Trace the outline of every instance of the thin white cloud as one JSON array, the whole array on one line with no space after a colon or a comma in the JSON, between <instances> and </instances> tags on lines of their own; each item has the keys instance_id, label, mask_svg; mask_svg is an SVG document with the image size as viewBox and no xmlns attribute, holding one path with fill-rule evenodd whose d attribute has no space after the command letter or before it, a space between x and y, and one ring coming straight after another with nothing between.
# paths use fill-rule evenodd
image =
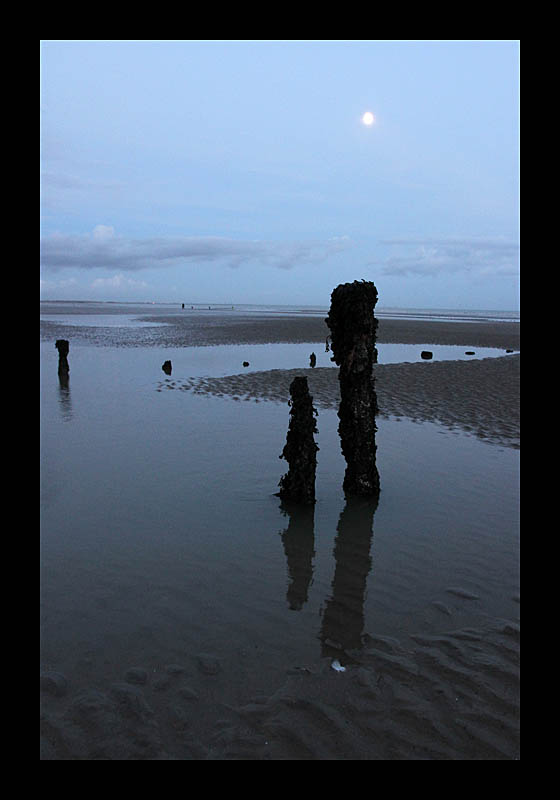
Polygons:
<instances>
[{"instance_id":1,"label":"thin white cloud","mask_svg":"<svg viewBox=\"0 0 560 800\"><path fill-rule=\"evenodd\" d=\"M388 257L380 263L382 274L398 276L435 276L441 274L468 272L479 275L507 275L511 276L519 274L519 245L502 239L462 238L436 238L414 239L399 238L379 242L393 248L394 254Z\"/></svg>"},{"instance_id":2,"label":"thin white cloud","mask_svg":"<svg viewBox=\"0 0 560 800\"><path fill-rule=\"evenodd\" d=\"M345 249L350 245L349 237L334 237L324 241L278 242L258 240L237 240L225 237L156 237L141 239L134 239L116 235L112 226L98 225L90 235L72 235L56 234L43 238L41 242L41 264L45 269L53 271L68 268L92 269L101 268L122 272L169 266L184 262L222 262L234 268L248 261L257 261L265 265L283 269L291 269L303 263L320 263L333 254Z\"/></svg>"}]
</instances>

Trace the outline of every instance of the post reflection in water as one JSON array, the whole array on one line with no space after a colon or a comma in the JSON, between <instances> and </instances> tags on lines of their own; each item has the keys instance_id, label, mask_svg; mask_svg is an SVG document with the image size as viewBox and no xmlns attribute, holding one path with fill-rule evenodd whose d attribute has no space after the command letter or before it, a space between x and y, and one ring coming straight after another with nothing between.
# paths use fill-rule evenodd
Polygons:
<instances>
[{"instance_id":1,"label":"post reflection in water","mask_svg":"<svg viewBox=\"0 0 560 800\"><path fill-rule=\"evenodd\" d=\"M288 526L281 535L287 562L289 581L286 598L290 610L300 610L307 601L309 588L312 584L314 548L314 506L300 505L283 500L280 506L282 513L290 519Z\"/></svg>"},{"instance_id":2,"label":"post reflection in water","mask_svg":"<svg viewBox=\"0 0 560 800\"><path fill-rule=\"evenodd\" d=\"M373 521L378 502L378 498L347 497L345 506L340 516L334 546L334 572L330 593L323 610L319 636L322 656L339 657L347 651L361 648L365 621L364 608L367 580L372 564L371 548L373 539ZM289 519L289 525L281 534L287 561L289 581L286 598L290 610L301 610L307 600L313 577L314 539L314 508L282 502L280 509Z\"/></svg>"},{"instance_id":3,"label":"post reflection in water","mask_svg":"<svg viewBox=\"0 0 560 800\"><path fill-rule=\"evenodd\" d=\"M72 411L69 382L69 373L66 371L58 371L59 385L59 404L63 419L68 420L72 417Z\"/></svg>"},{"instance_id":4,"label":"post reflection in water","mask_svg":"<svg viewBox=\"0 0 560 800\"><path fill-rule=\"evenodd\" d=\"M323 611L321 629L319 637L322 644L322 655L327 656L340 655L340 651L344 651L361 648L365 618L364 612L367 578L372 566L371 547L373 536L373 521L378 502L377 498L366 498L352 497L347 499L339 520L334 547L335 570L331 586L332 591Z\"/></svg>"}]
</instances>

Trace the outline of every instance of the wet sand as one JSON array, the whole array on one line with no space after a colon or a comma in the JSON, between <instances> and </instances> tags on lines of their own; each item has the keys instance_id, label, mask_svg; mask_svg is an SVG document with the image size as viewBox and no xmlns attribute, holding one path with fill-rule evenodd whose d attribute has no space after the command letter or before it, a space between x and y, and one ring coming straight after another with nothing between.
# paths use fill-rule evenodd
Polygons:
<instances>
[{"instance_id":1,"label":"wet sand","mask_svg":"<svg viewBox=\"0 0 560 800\"><path fill-rule=\"evenodd\" d=\"M320 670L294 666L278 689L269 694L255 694L249 701L238 705L215 702L228 678L220 660L201 653L191 665L169 664L156 673L133 666L111 685L71 691L63 675L50 671L42 673L41 759L50 760L519 760L519 625L511 621L488 627L452 629L447 633L412 636L413 648L389 637L371 637L343 673L326 664ZM453 626L453 600L472 604L477 598L451 596L445 607ZM432 614L443 614L434 606Z\"/></svg>"},{"instance_id":2,"label":"wet sand","mask_svg":"<svg viewBox=\"0 0 560 800\"><path fill-rule=\"evenodd\" d=\"M278 342L324 342L329 332L323 317L287 316L276 314L272 316L225 315L210 312L207 316L186 314L168 316L162 315L141 317L146 321L167 322L174 328L185 331L187 338L182 344L204 345L213 344L256 344ZM408 320L380 319L376 339L381 343L424 343L457 345L519 349L519 323L496 323L484 322L478 323Z\"/></svg>"},{"instance_id":3,"label":"wet sand","mask_svg":"<svg viewBox=\"0 0 560 800\"><path fill-rule=\"evenodd\" d=\"M323 317L278 314L270 315L250 315L242 313L200 312L185 311L176 313L138 314L138 320L155 323L159 326L142 330L131 328L116 328L104 332L103 338L106 344L145 346L202 346L228 344L303 343L324 343L329 332ZM479 347L520 350L519 323L465 322L380 319L377 334L378 343L433 344L463 345L472 348ZM60 338L65 331L69 339L68 328L48 319L46 314L41 324L42 339ZM95 342L99 335L99 329L82 325L71 328L72 339ZM67 312L73 314L77 309L73 308Z\"/></svg>"},{"instance_id":4,"label":"wet sand","mask_svg":"<svg viewBox=\"0 0 560 800\"><path fill-rule=\"evenodd\" d=\"M239 344L281 342L324 342L329 331L323 317L272 314L268 316L239 314L224 315L219 312L210 312L206 314L184 312L180 314L169 315L163 314L142 316L143 321L166 322L193 332L193 344ZM410 319L388 319L380 318L376 338L381 343L422 343L481 346L519 349L519 324L515 323L425 321Z\"/></svg>"},{"instance_id":5,"label":"wet sand","mask_svg":"<svg viewBox=\"0 0 560 800\"><path fill-rule=\"evenodd\" d=\"M378 365L373 368L380 416L407 417L417 421L438 422L452 429L456 428L470 432L488 441L515 448L519 447L520 410L519 406L520 354L505 354L506 349L519 350L519 324L510 323L457 323L390 320L380 320L378 334L379 343L460 345L466 348L493 347L504 357L467 360ZM289 386L295 375L306 375L316 407L333 408L339 404L338 375L337 367L312 369L276 370L246 373L220 378L195 378L172 382L175 388L244 400L263 400L286 402L289 398ZM265 320L212 321L204 331L206 335L204 342L236 344L262 343L266 341L324 342L324 322L320 319L275 319Z\"/></svg>"},{"instance_id":6,"label":"wet sand","mask_svg":"<svg viewBox=\"0 0 560 800\"><path fill-rule=\"evenodd\" d=\"M459 429L472 433L491 442L514 448L519 448L520 427L519 393L520 355L513 354L502 358L491 358L469 361L449 361L380 365L373 367L380 417L407 417L416 421L438 422L451 429ZM337 408L340 400L337 368L315 368L314 369L274 370L241 374L219 378L197 378L174 382L174 388L192 390L198 393L232 397L237 400L266 400L285 403L289 398L289 385L296 375L306 375L315 406L319 408Z\"/></svg>"}]
</instances>

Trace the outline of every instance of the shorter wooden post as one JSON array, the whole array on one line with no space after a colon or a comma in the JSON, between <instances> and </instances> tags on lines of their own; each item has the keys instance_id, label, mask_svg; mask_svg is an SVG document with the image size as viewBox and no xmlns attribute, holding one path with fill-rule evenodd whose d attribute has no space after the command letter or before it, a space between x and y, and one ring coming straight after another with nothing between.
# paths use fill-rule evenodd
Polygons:
<instances>
[{"instance_id":1,"label":"shorter wooden post","mask_svg":"<svg viewBox=\"0 0 560 800\"><path fill-rule=\"evenodd\" d=\"M315 417L318 411L313 407L306 377L299 376L294 378L290 386L290 420L286 443L280 457L285 459L289 465L288 473L282 477L279 483L280 490L277 494L284 500L305 504L315 504L315 479L318 447L314 439L314 434L317 430Z\"/></svg>"}]
</instances>

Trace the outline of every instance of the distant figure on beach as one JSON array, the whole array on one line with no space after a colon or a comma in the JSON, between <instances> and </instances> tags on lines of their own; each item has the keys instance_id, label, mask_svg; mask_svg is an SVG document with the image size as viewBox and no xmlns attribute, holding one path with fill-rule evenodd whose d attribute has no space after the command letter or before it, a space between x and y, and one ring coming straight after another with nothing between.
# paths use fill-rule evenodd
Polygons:
<instances>
[{"instance_id":1,"label":"distant figure on beach","mask_svg":"<svg viewBox=\"0 0 560 800\"><path fill-rule=\"evenodd\" d=\"M185 307L185 305L183 302L182 304L182 309L186 308Z\"/></svg>"},{"instance_id":2,"label":"distant figure on beach","mask_svg":"<svg viewBox=\"0 0 560 800\"><path fill-rule=\"evenodd\" d=\"M62 339L60 339L55 341L55 346L59 353L58 374L60 375L62 374L67 375L69 371L69 366L67 358L69 351L69 341Z\"/></svg>"},{"instance_id":3,"label":"distant figure on beach","mask_svg":"<svg viewBox=\"0 0 560 800\"><path fill-rule=\"evenodd\" d=\"M313 368L316 366L316 356L314 352L312 352L310 356L310 367Z\"/></svg>"}]
</instances>

